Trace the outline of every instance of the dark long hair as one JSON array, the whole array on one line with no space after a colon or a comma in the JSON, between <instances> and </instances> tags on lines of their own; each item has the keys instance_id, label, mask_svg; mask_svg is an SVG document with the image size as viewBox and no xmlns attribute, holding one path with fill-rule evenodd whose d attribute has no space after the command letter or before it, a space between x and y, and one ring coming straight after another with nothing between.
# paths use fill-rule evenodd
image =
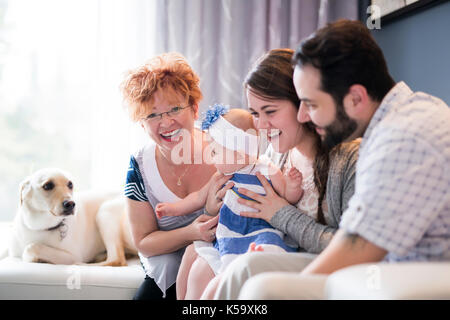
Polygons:
<instances>
[{"instance_id":1,"label":"dark long hair","mask_svg":"<svg viewBox=\"0 0 450 320\"><path fill-rule=\"evenodd\" d=\"M256 95L264 99L271 100L287 100L292 102L298 110L300 103L293 84L293 70L292 60L294 51L290 49L274 49L265 54L260 58L256 62L244 81L244 87ZM314 172L314 182L319 194L318 213L318 222L326 225L322 207L322 203L326 193L326 189L329 167L329 154L322 146L320 137L310 125L304 124L305 129L314 136L316 153L313 166Z\"/></svg>"},{"instance_id":2,"label":"dark long hair","mask_svg":"<svg viewBox=\"0 0 450 320\"><path fill-rule=\"evenodd\" d=\"M321 78L321 90L331 95L338 107L342 106L343 100L352 85L357 84L363 85L373 100L380 102L393 86L395 82L389 73L387 65L382 51L365 25L361 22L341 19L318 30L314 34L303 41L296 50L293 60L294 64L299 66L310 65L319 70Z\"/></svg>"}]
</instances>

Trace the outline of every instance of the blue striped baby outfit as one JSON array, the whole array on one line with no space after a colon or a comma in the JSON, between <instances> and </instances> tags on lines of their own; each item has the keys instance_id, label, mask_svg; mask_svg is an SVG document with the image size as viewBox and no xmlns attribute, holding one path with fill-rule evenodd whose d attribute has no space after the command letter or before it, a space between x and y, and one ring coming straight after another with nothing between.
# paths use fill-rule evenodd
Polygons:
<instances>
[{"instance_id":1,"label":"blue striped baby outfit","mask_svg":"<svg viewBox=\"0 0 450 320\"><path fill-rule=\"evenodd\" d=\"M265 195L265 191L259 180L255 175L259 170L270 182L268 172L269 168L268 166L269 158L262 156L255 165L250 165L236 172L230 180L234 182L234 187L227 191L219 215L219 221L216 232L216 239L214 243L214 248L218 250L221 261L221 270L223 270L236 256L247 252L249 247L250 243L254 242L258 245L268 245L277 250L291 252L297 251L297 248L290 247L284 241L284 234L262 219L244 217L239 214L244 211L254 211L254 209L238 203L239 198L250 199L237 191L240 188L245 188L258 194Z\"/></svg>"}]
</instances>

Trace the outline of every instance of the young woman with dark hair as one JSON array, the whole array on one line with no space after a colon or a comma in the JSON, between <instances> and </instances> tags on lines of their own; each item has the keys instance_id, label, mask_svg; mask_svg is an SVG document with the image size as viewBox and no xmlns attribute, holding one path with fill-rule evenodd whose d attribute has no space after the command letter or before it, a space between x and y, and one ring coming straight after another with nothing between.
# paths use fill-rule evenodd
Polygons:
<instances>
[{"instance_id":1,"label":"young woman with dark hair","mask_svg":"<svg viewBox=\"0 0 450 320\"><path fill-rule=\"evenodd\" d=\"M265 197L246 190L238 190L256 202L240 199L241 203L253 208L259 212L240 213L245 216L262 218L276 228L288 235L289 241L299 246L302 253L270 253L246 254L233 261L224 272L214 297L218 299L237 299L241 287L248 278L259 273L270 271L301 271L319 253L328 245L338 228L340 218L354 190L354 174L358 154L359 140L340 145L330 150L324 148L318 135L311 124L302 124L297 121L297 114L300 103L293 84L293 67L292 63L293 51L289 49L276 49L268 52L257 61L245 80L244 87L247 95L248 107L254 118L255 126L262 134L266 134L270 144L266 153L281 169L286 170L293 166L302 172L304 195L296 206L291 205L276 194L264 178L260 178L267 192ZM214 202L206 205L206 210L214 211L215 206ZM203 296L213 298L211 292ZM215 197L209 197L210 202L214 201Z\"/></svg>"}]
</instances>

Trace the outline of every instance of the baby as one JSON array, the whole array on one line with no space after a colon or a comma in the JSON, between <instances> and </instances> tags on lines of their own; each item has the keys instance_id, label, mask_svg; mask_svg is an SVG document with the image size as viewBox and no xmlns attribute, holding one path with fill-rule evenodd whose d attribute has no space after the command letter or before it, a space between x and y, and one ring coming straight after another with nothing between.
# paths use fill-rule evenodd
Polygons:
<instances>
[{"instance_id":1,"label":"baby","mask_svg":"<svg viewBox=\"0 0 450 320\"><path fill-rule=\"evenodd\" d=\"M224 203L228 203L225 199L240 197L247 198L236 191L240 187L245 187L253 191L256 187L248 187L257 185L256 191L264 196L265 192L255 174L259 171L267 178L277 193L291 204L296 205L302 196L302 175L295 167L291 168L287 175L283 175L279 168L274 165L266 156L258 156L258 142L256 134L252 137L251 133L256 133L251 114L243 109L229 109L221 105L216 105L208 110L205 119L202 123L202 130L208 129L213 141L208 145L210 160L216 167L218 171L226 175L235 175L229 180L234 182L235 186L225 194ZM165 216L177 216L189 214L204 207L212 179L203 188L174 203L160 203L156 206L155 211L158 218ZM251 208L245 207L245 211L251 211ZM238 137L237 147L235 142Z\"/></svg>"},{"instance_id":2,"label":"baby","mask_svg":"<svg viewBox=\"0 0 450 320\"><path fill-rule=\"evenodd\" d=\"M283 175L281 171L265 156L258 156L258 139L251 114L243 109L229 109L220 105L216 105L207 111L205 119L202 123L202 129L207 130L212 141L209 145L210 159L219 171L226 175L233 175L228 183L232 182L234 186L226 192L219 214L219 220L216 232L216 239L213 244L201 241L194 242L196 253L205 260L216 275L220 274L229 263L238 255L251 251L296 251L296 249L287 245L283 240L284 234L262 219L244 217L240 216L240 212L256 211L237 202L239 197L252 200L238 192L238 188L245 188L265 196L264 188L255 174L259 172L265 176L278 194L294 205L298 203L302 195L302 175L296 168L292 168L287 175ZM192 193L183 199L175 203L160 203L155 207L156 217L184 215L205 207L209 186L212 180L200 190ZM186 286L177 280L177 291L179 285ZM181 280L187 283L187 278ZM210 271L204 274L212 274Z\"/></svg>"}]
</instances>

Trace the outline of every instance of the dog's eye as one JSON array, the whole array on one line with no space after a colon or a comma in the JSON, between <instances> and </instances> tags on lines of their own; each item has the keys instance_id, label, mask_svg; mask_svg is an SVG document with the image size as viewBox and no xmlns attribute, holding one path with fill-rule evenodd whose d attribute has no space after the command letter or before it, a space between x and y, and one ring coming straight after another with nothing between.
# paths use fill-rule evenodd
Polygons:
<instances>
[{"instance_id":1,"label":"dog's eye","mask_svg":"<svg viewBox=\"0 0 450 320\"><path fill-rule=\"evenodd\" d=\"M73 184L70 180L67 185L70 190L74 189L73 188Z\"/></svg>"},{"instance_id":2,"label":"dog's eye","mask_svg":"<svg viewBox=\"0 0 450 320\"><path fill-rule=\"evenodd\" d=\"M55 186L53 182L48 182L43 185L43 189L47 191L52 190L54 187Z\"/></svg>"}]
</instances>

